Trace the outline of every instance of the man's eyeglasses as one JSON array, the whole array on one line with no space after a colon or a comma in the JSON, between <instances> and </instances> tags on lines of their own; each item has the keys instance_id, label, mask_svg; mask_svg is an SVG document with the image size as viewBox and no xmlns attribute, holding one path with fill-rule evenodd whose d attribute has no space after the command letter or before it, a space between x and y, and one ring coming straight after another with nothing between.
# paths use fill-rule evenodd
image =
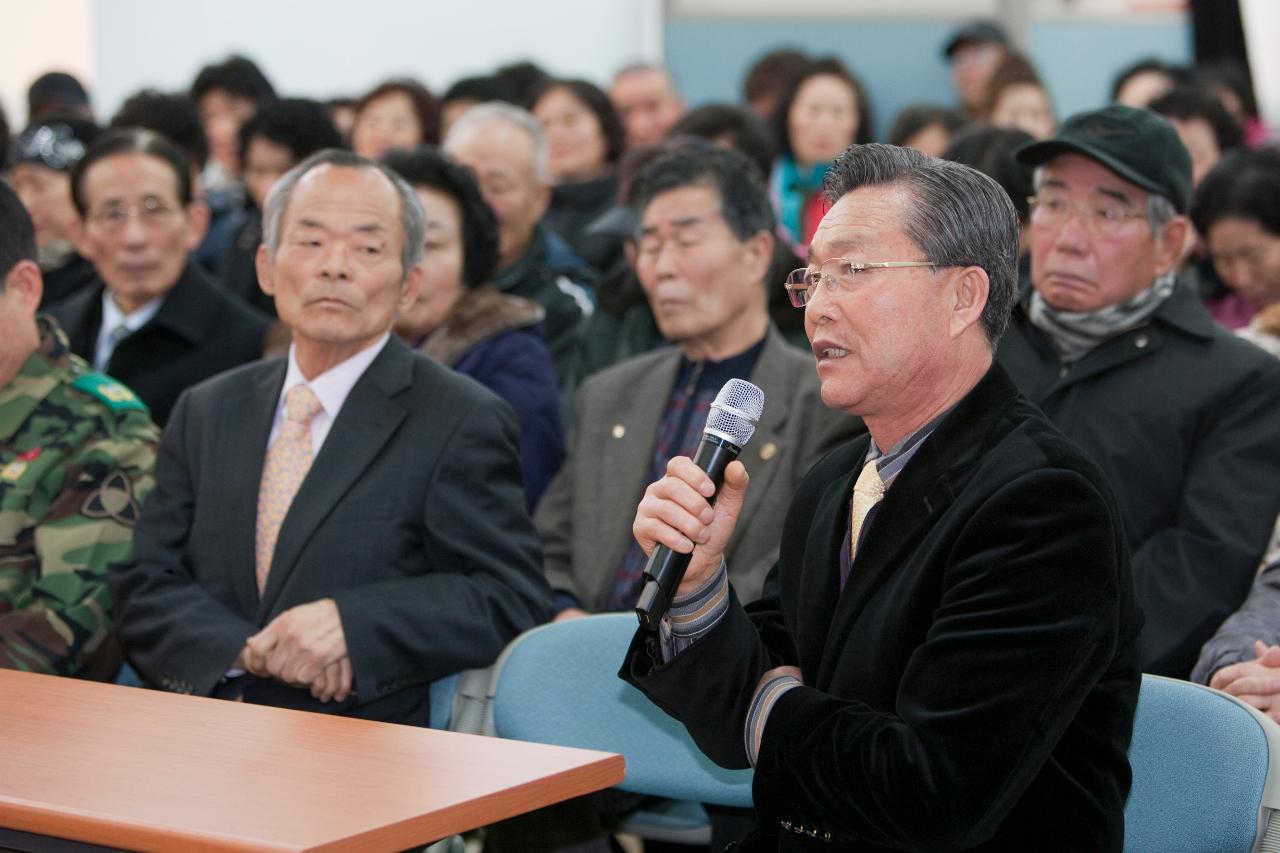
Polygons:
<instances>
[{"instance_id":1,"label":"man's eyeglasses","mask_svg":"<svg viewBox=\"0 0 1280 853\"><path fill-rule=\"evenodd\" d=\"M1094 236L1107 236L1115 234L1131 219L1145 218L1145 211L1139 211L1120 203L1091 202L1087 203L1075 202L1065 198L1041 194L1029 198L1030 212L1030 222L1034 225L1058 228L1063 225L1075 214L1084 228Z\"/></svg>"},{"instance_id":2,"label":"man's eyeglasses","mask_svg":"<svg viewBox=\"0 0 1280 853\"><path fill-rule=\"evenodd\" d=\"M156 198L148 198L139 204L130 206L126 205L108 205L90 213L87 218L89 222L106 231L115 232L123 229L130 218L136 215L143 226L149 228L162 224L177 212L176 208Z\"/></svg>"},{"instance_id":3,"label":"man's eyeglasses","mask_svg":"<svg viewBox=\"0 0 1280 853\"><path fill-rule=\"evenodd\" d=\"M792 304L796 307L803 307L811 300L819 285L824 284L830 296L836 297L853 289L859 274L867 270L921 267L937 267L941 265L926 261L899 261L860 263L843 258L833 258L826 261L817 268L808 267L794 270L789 274L785 283Z\"/></svg>"}]
</instances>

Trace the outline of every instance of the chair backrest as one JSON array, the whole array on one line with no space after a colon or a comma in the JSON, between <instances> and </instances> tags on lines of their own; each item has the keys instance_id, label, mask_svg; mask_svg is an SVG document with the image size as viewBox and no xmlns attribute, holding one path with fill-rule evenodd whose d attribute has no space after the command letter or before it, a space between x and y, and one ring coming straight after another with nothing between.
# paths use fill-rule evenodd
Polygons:
<instances>
[{"instance_id":1,"label":"chair backrest","mask_svg":"<svg viewBox=\"0 0 1280 853\"><path fill-rule=\"evenodd\" d=\"M1177 850L1183 853L1227 853L1259 850L1273 814L1280 805L1280 726L1247 704L1231 696L1200 685L1146 674L1142 681L1129 756L1133 771L1133 784L1125 812L1125 851ZM1280 834L1280 820L1270 832Z\"/></svg>"},{"instance_id":2,"label":"chair backrest","mask_svg":"<svg viewBox=\"0 0 1280 853\"><path fill-rule=\"evenodd\" d=\"M626 777L620 789L675 799L742 807L751 806L751 771L721 769L698 750L682 725L617 676L637 624L634 614L623 613L584 617L534 628L512 642L495 664L491 692L492 733L501 737L621 753L626 759Z\"/></svg>"},{"instance_id":3,"label":"chair backrest","mask_svg":"<svg viewBox=\"0 0 1280 853\"><path fill-rule=\"evenodd\" d=\"M450 728L454 705L456 687L463 673L455 673L436 680L429 685L429 719L428 724L430 728L443 730Z\"/></svg>"}]
</instances>

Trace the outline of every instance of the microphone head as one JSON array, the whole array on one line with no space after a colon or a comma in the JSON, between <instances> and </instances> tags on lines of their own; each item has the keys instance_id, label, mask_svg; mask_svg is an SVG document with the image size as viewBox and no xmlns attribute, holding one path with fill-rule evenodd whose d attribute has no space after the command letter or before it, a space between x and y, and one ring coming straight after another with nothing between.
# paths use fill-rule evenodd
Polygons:
<instances>
[{"instance_id":1,"label":"microphone head","mask_svg":"<svg viewBox=\"0 0 1280 853\"><path fill-rule=\"evenodd\" d=\"M761 389L747 381L739 379L731 379L722 388L712 404L705 431L740 448L750 440L763 411L764 395Z\"/></svg>"}]
</instances>

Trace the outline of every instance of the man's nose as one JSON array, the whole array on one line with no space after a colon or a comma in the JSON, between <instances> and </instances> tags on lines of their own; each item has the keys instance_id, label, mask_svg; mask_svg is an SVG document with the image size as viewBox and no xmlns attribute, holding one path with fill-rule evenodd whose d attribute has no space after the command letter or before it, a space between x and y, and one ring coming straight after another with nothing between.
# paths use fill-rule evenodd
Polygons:
<instances>
[{"instance_id":1,"label":"man's nose","mask_svg":"<svg viewBox=\"0 0 1280 853\"><path fill-rule=\"evenodd\" d=\"M129 246L138 246L147 244L150 234L150 229L143 223L141 214L133 210L125 219L120 232L120 239L123 244Z\"/></svg>"},{"instance_id":2,"label":"man's nose","mask_svg":"<svg viewBox=\"0 0 1280 853\"><path fill-rule=\"evenodd\" d=\"M328 246L322 258L320 269L321 276L330 279L345 279L349 277L349 251L346 245L342 243L335 243Z\"/></svg>"},{"instance_id":3,"label":"man's nose","mask_svg":"<svg viewBox=\"0 0 1280 853\"><path fill-rule=\"evenodd\" d=\"M1056 230L1053 236L1053 248L1074 252L1083 252L1089 243L1090 235L1083 220L1084 212L1077 208L1071 210L1065 218L1056 226Z\"/></svg>"}]
</instances>

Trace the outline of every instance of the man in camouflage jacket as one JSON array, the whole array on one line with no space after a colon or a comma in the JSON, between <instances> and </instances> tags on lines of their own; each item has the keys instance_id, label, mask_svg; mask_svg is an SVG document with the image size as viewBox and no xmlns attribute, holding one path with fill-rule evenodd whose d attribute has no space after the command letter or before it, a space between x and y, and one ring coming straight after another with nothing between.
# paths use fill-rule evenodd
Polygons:
<instances>
[{"instance_id":1,"label":"man in camouflage jacket","mask_svg":"<svg viewBox=\"0 0 1280 853\"><path fill-rule=\"evenodd\" d=\"M130 557L133 527L141 501L151 486L158 437L146 408L130 390L92 369L69 351L65 336L51 319L35 315L42 291L31 222L10 188L0 183L0 667L110 680L118 667L121 655L111 634L110 599L105 580L107 565Z\"/></svg>"}]
</instances>

